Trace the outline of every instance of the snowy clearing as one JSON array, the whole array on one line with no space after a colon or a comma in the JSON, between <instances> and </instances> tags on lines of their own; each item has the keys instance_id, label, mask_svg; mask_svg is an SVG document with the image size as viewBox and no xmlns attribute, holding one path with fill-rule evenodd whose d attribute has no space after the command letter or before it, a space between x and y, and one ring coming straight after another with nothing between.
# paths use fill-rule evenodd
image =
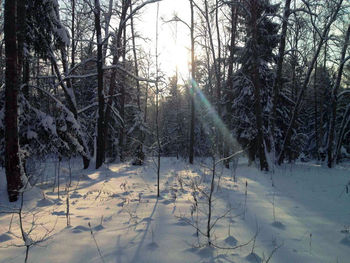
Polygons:
<instances>
[{"instance_id":1,"label":"snowy clearing","mask_svg":"<svg viewBox=\"0 0 350 263\"><path fill-rule=\"evenodd\" d=\"M24 194L24 225L27 232L30 227L35 226L27 239L31 241L41 240L45 235L45 240L30 248L28 262L113 262L119 263L138 262L325 262L350 262L350 194L346 194L346 186L350 180L350 167L343 166L331 170L312 163L301 163L283 166L274 172L265 174L252 167L248 167L245 161L240 162L236 171L237 183L232 176L234 171L217 167L213 200L211 240L213 248L208 247L206 236L196 234L196 221L200 232L206 233L208 205L204 193L208 193L211 178L210 159L201 162L197 159L197 165L189 166L184 161L173 158L161 158L161 197L157 199L155 164L149 159L145 166L132 166L128 164L112 164L98 170L81 170L72 165L72 182L69 193L70 223L68 228L66 214L67 204L65 186L69 176L68 163L62 165L60 179L60 199L57 198L57 186L53 193L53 164L47 164L45 173L51 172L52 177L37 182L37 186ZM0 220L0 263L24 262L25 249L18 222L18 213L14 214L10 231L9 227L12 215L8 213L14 205L8 203L5 186L1 184L0 193L1 209ZM194 194L198 199L198 209L194 211ZM4 171L1 171L2 182L5 178ZM194 185L199 186L194 192ZM19 200L15 206L19 207Z\"/></svg>"}]
</instances>

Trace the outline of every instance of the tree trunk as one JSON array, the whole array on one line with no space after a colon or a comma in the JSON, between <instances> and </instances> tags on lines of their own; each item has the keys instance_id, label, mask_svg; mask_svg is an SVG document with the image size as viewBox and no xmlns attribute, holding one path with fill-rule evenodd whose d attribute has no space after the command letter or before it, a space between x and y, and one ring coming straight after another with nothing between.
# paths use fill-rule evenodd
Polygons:
<instances>
[{"instance_id":1,"label":"tree trunk","mask_svg":"<svg viewBox=\"0 0 350 263\"><path fill-rule=\"evenodd\" d=\"M195 67L194 46L195 43L194 38L194 5L193 0L190 0L191 20L190 32L191 36L191 73L192 77L191 82L191 90L190 94L191 98L190 122L190 133L189 154L189 163L193 165L194 155L194 139L195 113L195 84L196 86L195 79Z\"/></svg>"},{"instance_id":2,"label":"tree trunk","mask_svg":"<svg viewBox=\"0 0 350 263\"><path fill-rule=\"evenodd\" d=\"M95 26L97 41L97 69L98 77L97 75L98 81L98 109L97 132L97 138L96 161L96 169L102 166L104 161L105 151L105 135L104 130L105 132L104 125L105 125L104 118L104 110L105 106L104 103L103 80L103 72L102 43L101 34L100 11L100 4L99 0L95 0L95 8L94 12L95 18Z\"/></svg>"},{"instance_id":3,"label":"tree trunk","mask_svg":"<svg viewBox=\"0 0 350 263\"><path fill-rule=\"evenodd\" d=\"M233 76L233 70L234 58L236 41L237 29L237 24L238 16L237 7L232 4L231 5L231 28L230 47L230 51L228 71L227 79L226 92L226 96L229 102L226 108L227 110L227 124L229 128L232 119L231 116L232 115L231 110L232 105L231 103L233 99L232 97L232 93L234 89ZM228 157L230 154L230 148L233 146L226 143L225 142L224 149L224 157ZM229 168L229 165L230 159L224 160L225 168Z\"/></svg>"},{"instance_id":4,"label":"tree trunk","mask_svg":"<svg viewBox=\"0 0 350 263\"><path fill-rule=\"evenodd\" d=\"M120 18L119 26L116 33L115 40L116 45L115 43L112 66L113 65L115 66L119 64L119 60L121 56L123 51L122 42L122 35L125 29L126 25L126 19L127 11L129 8L131 0L123 0L122 3L122 10ZM108 133L108 125L110 121L111 117L111 111L113 104L114 95L116 87L116 77L117 72L116 68L114 68L111 73L110 81L110 85L108 93L109 98L108 98L106 107L104 115L104 134L107 135Z\"/></svg>"},{"instance_id":5,"label":"tree trunk","mask_svg":"<svg viewBox=\"0 0 350 263\"><path fill-rule=\"evenodd\" d=\"M121 75L120 86L120 91L121 97L120 95L119 111L120 115L123 120L125 119L125 114L126 94L126 79L124 74L122 77ZM119 138L120 161L123 162L125 161L126 143L126 131L125 124L123 121L121 124ZM122 62L123 69L124 68L126 68L126 44L127 40L126 37L126 27L124 27L123 30L123 44L121 48Z\"/></svg>"},{"instance_id":6,"label":"tree trunk","mask_svg":"<svg viewBox=\"0 0 350 263\"><path fill-rule=\"evenodd\" d=\"M327 151L328 157L328 167L331 168L333 167L334 158L333 149L334 140L335 132L336 110L337 106L337 95L341 80L345 62L345 58L347 49L349 45L350 29L350 24L349 24L344 41L344 43L340 59L340 63L337 76L336 82L334 86L332 91L331 118L329 133L328 140L328 147Z\"/></svg>"},{"instance_id":7,"label":"tree trunk","mask_svg":"<svg viewBox=\"0 0 350 263\"><path fill-rule=\"evenodd\" d=\"M144 145L144 135L141 128L139 127L138 144L137 149L135 153L136 163L142 165L144 160L143 143ZM133 16L131 16L131 24L132 44L133 54L134 60L135 74L138 78L139 73L137 56L136 52L136 48L135 37L136 39L134 28L134 23ZM137 102L138 112L137 114L142 114L141 105L140 99L141 95L140 84L139 80L136 80L137 94ZM130 12L131 14L133 9L132 7L132 3L130 3Z\"/></svg>"},{"instance_id":8,"label":"tree trunk","mask_svg":"<svg viewBox=\"0 0 350 263\"><path fill-rule=\"evenodd\" d=\"M260 169L267 171L269 170L268 164L266 159L264 142L263 127L263 121L261 99L261 89L259 73L259 65L257 60L258 56L257 43L253 44L254 48L253 53L254 51L254 59L252 63L252 82L254 87L255 107L255 113L257 133L257 144L259 155L260 165ZM251 25L253 29L253 41L256 42L258 34L257 29L257 9L259 4L255 0L251 0L251 13L252 17L251 20L253 24Z\"/></svg>"},{"instance_id":9,"label":"tree trunk","mask_svg":"<svg viewBox=\"0 0 350 263\"><path fill-rule=\"evenodd\" d=\"M70 37L72 38L71 43L72 48L71 53L71 67L72 69L75 65L75 52L76 48L75 35L75 0L71 0L72 16L71 33L72 36Z\"/></svg>"},{"instance_id":10,"label":"tree trunk","mask_svg":"<svg viewBox=\"0 0 350 263\"><path fill-rule=\"evenodd\" d=\"M159 74L158 53L158 39L159 35L158 31L159 15L159 3L157 3L156 24L156 48L155 53L156 51L156 84L155 82L156 90L156 129L157 149L157 197L160 197L160 168L161 162L160 164L161 150L160 138L159 123L159 87L158 82Z\"/></svg>"},{"instance_id":11,"label":"tree trunk","mask_svg":"<svg viewBox=\"0 0 350 263\"><path fill-rule=\"evenodd\" d=\"M275 144L276 140L276 129L277 111L277 107L278 103L279 93L282 89L282 73L284 56L286 44L286 37L287 33L288 21L290 13L290 8L291 0L286 0L284 10L282 27L280 43L279 48L279 53L277 63L276 77L275 82L273 88L273 103L272 101L273 106L272 110L271 127L272 137L271 135L272 141L272 147L273 152L276 152Z\"/></svg>"},{"instance_id":12,"label":"tree trunk","mask_svg":"<svg viewBox=\"0 0 350 263\"><path fill-rule=\"evenodd\" d=\"M5 47L6 64L5 81L5 166L7 182L7 188L9 201L12 202L17 201L18 197L18 190L22 187L21 176L21 168L19 147L18 124L18 103L17 99L18 95L18 67L17 62L18 56L16 38L16 10L17 0L6 0L5 3L4 19Z\"/></svg>"}]
</instances>

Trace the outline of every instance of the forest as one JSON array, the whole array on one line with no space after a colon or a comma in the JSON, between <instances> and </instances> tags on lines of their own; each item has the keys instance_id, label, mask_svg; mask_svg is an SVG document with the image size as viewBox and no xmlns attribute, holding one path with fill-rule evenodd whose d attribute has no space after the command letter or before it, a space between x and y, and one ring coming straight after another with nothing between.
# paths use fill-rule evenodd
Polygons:
<instances>
[{"instance_id":1,"label":"forest","mask_svg":"<svg viewBox=\"0 0 350 263\"><path fill-rule=\"evenodd\" d=\"M0 262L277 262L349 262L350 233L349 187L350 178L350 1L345 0L0 0Z\"/></svg>"}]
</instances>

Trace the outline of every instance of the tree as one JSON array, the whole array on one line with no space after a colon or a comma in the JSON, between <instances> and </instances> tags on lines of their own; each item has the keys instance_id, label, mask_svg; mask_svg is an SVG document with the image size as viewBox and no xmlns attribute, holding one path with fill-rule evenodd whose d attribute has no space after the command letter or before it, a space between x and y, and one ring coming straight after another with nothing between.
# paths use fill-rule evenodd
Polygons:
<instances>
[{"instance_id":1,"label":"tree","mask_svg":"<svg viewBox=\"0 0 350 263\"><path fill-rule=\"evenodd\" d=\"M246 13L243 14L247 33L244 47L240 52L239 62L241 63L241 68L235 75L233 80L237 87L235 98L233 102L234 111L234 115L239 117L235 120L234 125L239 142L249 149L250 161L254 160L257 155L260 160L260 170L269 170L266 154L269 143L268 138L268 116L271 110L269 107L271 100L273 77L273 72L270 65L274 63L273 49L278 45L278 25L270 18L276 15L278 5L272 5L266 0L250 0L245 3Z\"/></svg>"},{"instance_id":2,"label":"tree","mask_svg":"<svg viewBox=\"0 0 350 263\"><path fill-rule=\"evenodd\" d=\"M224 91L224 96L226 99L226 113L223 117L231 132L232 132L232 108L233 94L235 86L233 81L235 57L236 49L236 41L238 37L237 26L238 28L238 7L231 2L230 9L230 21L231 23L230 34L228 66L227 75L226 85ZM224 146L224 157L228 157L230 154L230 148L229 144L225 143ZM227 169L229 166L230 158L224 161L224 163Z\"/></svg>"},{"instance_id":3,"label":"tree","mask_svg":"<svg viewBox=\"0 0 350 263\"><path fill-rule=\"evenodd\" d=\"M273 154L275 155L276 151L275 143L276 141L276 136L275 123L277 119L277 107L278 103L279 93L282 89L282 76L283 62L285 53L288 22L290 12L290 8L291 0L286 0L284 10L281 34L277 62L276 76L273 87L272 105L271 120L271 126L270 128L272 133L271 140Z\"/></svg>"},{"instance_id":4,"label":"tree","mask_svg":"<svg viewBox=\"0 0 350 263\"><path fill-rule=\"evenodd\" d=\"M196 70L195 65L195 53L194 49L195 45L194 32L194 2L193 0L189 0L190 1L191 19L190 29L191 39L191 89L190 93L191 99L190 121L190 131L189 152L189 163L193 165L194 155L194 150L195 130L195 84L196 86L195 79L195 74Z\"/></svg>"},{"instance_id":5,"label":"tree","mask_svg":"<svg viewBox=\"0 0 350 263\"><path fill-rule=\"evenodd\" d=\"M5 43L6 70L5 75L5 166L7 182L7 186L9 201L12 202L17 201L19 190L22 186L21 177L21 167L18 130L18 100L19 84L18 80L19 76L17 60L18 61L17 39L16 30L17 26L16 19L16 12L17 0L6 0L4 13L5 13L4 23Z\"/></svg>"},{"instance_id":6,"label":"tree","mask_svg":"<svg viewBox=\"0 0 350 263\"><path fill-rule=\"evenodd\" d=\"M347 31L345 35L344 42L339 63L339 67L335 84L334 85L332 92L332 98L331 96L332 101L331 108L331 119L328 140L328 147L327 151L328 157L328 168L332 168L334 161L334 156L333 149L335 129L336 116L337 102L338 91L342 77L343 73L344 65L346 61L345 58L349 44L350 32L350 23L347 30Z\"/></svg>"},{"instance_id":7,"label":"tree","mask_svg":"<svg viewBox=\"0 0 350 263\"><path fill-rule=\"evenodd\" d=\"M184 108L185 108L184 97L181 92L176 76L169 79L169 95L166 100L163 104L163 116L162 127L163 125L162 133L165 140L162 150L165 155L173 156L175 154L177 157L182 156L182 157L186 156L187 152L185 152L188 148L186 137L186 133L187 129L185 129L186 125L185 119L186 115Z\"/></svg>"},{"instance_id":8,"label":"tree","mask_svg":"<svg viewBox=\"0 0 350 263\"><path fill-rule=\"evenodd\" d=\"M311 15L310 16L311 22L316 31L320 34L320 40L314 53L310 63L307 69L306 75L302 85L299 92L290 120L287 130L285 134L284 139L280 153L278 159L278 164L282 164L284 160L286 148L289 146L292 135L292 132L297 118L300 111L301 101L302 103L303 96L308 87L309 82L314 66L319 55L322 47L328 37L329 31L332 24L336 21L338 14L344 0L340 0L334 4L333 12L326 18L328 18L322 32L318 29L314 22L314 18L311 16L315 15L310 11Z\"/></svg>"},{"instance_id":9,"label":"tree","mask_svg":"<svg viewBox=\"0 0 350 263\"><path fill-rule=\"evenodd\" d=\"M105 148L105 114L104 116L105 108L103 86L103 69L102 46L101 28L100 17L100 4L99 0L95 0L95 7L94 11L95 21L95 26L97 42L97 67L98 91L98 110L97 133L97 143L96 141L97 146L96 151L97 151L96 156L96 169L98 169L102 164L104 160Z\"/></svg>"}]
</instances>

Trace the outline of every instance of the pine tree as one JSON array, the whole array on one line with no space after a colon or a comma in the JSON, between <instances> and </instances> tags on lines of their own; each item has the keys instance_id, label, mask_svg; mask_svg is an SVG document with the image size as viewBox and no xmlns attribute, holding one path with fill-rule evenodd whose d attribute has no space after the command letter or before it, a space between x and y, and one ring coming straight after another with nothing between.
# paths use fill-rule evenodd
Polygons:
<instances>
[{"instance_id":1,"label":"pine tree","mask_svg":"<svg viewBox=\"0 0 350 263\"><path fill-rule=\"evenodd\" d=\"M179 89L177 81L177 77L172 77L169 84L170 88L169 93L170 93L166 101L163 106L163 125L162 134L165 141L163 149L162 149L165 155L169 155L171 156L176 155L177 157L182 156L184 157L187 153L186 137L186 124L185 120L186 114L184 110L184 99Z\"/></svg>"},{"instance_id":2,"label":"pine tree","mask_svg":"<svg viewBox=\"0 0 350 263\"><path fill-rule=\"evenodd\" d=\"M257 155L260 160L260 170L269 170L266 155L266 150L269 145L268 138L268 117L271 110L271 100L274 77L273 71L271 65L275 64L275 57L272 50L278 45L279 38L278 33L279 26L271 19L275 16L278 9L278 5L271 5L268 0L250 0L245 2L245 10L243 14L246 31L245 47L240 52L239 64L241 62L241 68L232 79L236 88L233 104L234 114L238 118L234 118L234 125L238 140L243 146L248 148L250 161L253 161Z\"/></svg>"}]
</instances>

